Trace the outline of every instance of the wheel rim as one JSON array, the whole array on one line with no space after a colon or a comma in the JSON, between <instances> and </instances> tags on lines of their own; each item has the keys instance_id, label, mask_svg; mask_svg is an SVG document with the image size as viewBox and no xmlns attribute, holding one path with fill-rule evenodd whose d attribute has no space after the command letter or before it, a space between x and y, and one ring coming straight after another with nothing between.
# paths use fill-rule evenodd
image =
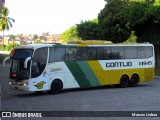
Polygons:
<instances>
[{"instance_id":1,"label":"wheel rim","mask_svg":"<svg viewBox=\"0 0 160 120\"><path fill-rule=\"evenodd\" d=\"M56 92L60 91L61 88L59 84L57 83L54 84L52 89L54 89L52 90Z\"/></svg>"},{"instance_id":2,"label":"wheel rim","mask_svg":"<svg viewBox=\"0 0 160 120\"><path fill-rule=\"evenodd\" d=\"M56 81L52 83L51 88L51 93L55 93L55 94L60 92L62 88L62 86L60 82L58 81Z\"/></svg>"}]
</instances>

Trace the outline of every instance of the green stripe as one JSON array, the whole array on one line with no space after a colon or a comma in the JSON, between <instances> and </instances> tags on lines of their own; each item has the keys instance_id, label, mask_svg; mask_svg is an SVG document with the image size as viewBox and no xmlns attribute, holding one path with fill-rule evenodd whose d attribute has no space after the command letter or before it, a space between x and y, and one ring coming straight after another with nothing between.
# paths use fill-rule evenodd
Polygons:
<instances>
[{"instance_id":1,"label":"green stripe","mask_svg":"<svg viewBox=\"0 0 160 120\"><path fill-rule=\"evenodd\" d=\"M73 62L66 61L68 62L65 62L70 71L75 78L80 87L90 87L91 86L89 82L86 78L87 78L81 69L77 62L71 61Z\"/></svg>"},{"instance_id":2,"label":"green stripe","mask_svg":"<svg viewBox=\"0 0 160 120\"><path fill-rule=\"evenodd\" d=\"M91 85L92 86L99 86L100 85L99 81L94 73L87 62L83 61L79 62L77 62L83 72L87 78Z\"/></svg>"}]
</instances>

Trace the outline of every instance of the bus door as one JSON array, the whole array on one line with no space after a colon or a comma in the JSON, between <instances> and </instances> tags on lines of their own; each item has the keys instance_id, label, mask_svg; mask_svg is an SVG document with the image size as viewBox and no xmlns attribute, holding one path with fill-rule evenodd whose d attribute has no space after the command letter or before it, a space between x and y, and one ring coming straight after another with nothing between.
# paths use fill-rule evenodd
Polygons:
<instances>
[{"instance_id":1,"label":"bus door","mask_svg":"<svg viewBox=\"0 0 160 120\"><path fill-rule=\"evenodd\" d=\"M48 90L48 75L46 71L46 67L48 54L48 48L40 48L36 50L34 54L32 59L31 74L31 85L32 87L31 88L33 92L34 90L37 91Z\"/></svg>"}]
</instances>

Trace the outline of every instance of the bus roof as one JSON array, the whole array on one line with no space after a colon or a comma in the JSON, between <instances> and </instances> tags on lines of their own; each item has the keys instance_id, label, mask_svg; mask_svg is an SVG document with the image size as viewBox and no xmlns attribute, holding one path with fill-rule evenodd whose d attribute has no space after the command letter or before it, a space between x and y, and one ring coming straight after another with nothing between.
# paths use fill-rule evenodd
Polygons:
<instances>
[{"instance_id":1,"label":"bus roof","mask_svg":"<svg viewBox=\"0 0 160 120\"><path fill-rule=\"evenodd\" d=\"M120 43L118 44L112 44L108 43L110 44L29 44L18 47L16 48L20 49L24 49L22 48L27 49L36 49L44 47L56 47L60 46L59 47L65 46L68 47L66 46L71 47L85 47L83 46L88 47L86 46L91 47L96 47L111 46L154 46L152 44L148 43L141 43L127 44Z\"/></svg>"}]
</instances>

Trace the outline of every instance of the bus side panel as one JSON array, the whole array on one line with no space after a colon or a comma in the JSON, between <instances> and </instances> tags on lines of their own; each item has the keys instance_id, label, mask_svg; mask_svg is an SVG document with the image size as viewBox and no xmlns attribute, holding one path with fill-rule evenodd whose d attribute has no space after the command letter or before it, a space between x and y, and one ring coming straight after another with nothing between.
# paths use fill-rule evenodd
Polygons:
<instances>
[{"instance_id":1,"label":"bus side panel","mask_svg":"<svg viewBox=\"0 0 160 120\"><path fill-rule=\"evenodd\" d=\"M101 86L106 85L107 85L111 84L110 79L109 79L112 74L113 73L109 73L109 71L105 70L103 70L103 69L99 62L97 61L99 60L94 60L96 61L87 61L87 62L94 73L98 80Z\"/></svg>"},{"instance_id":2,"label":"bus side panel","mask_svg":"<svg viewBox=\"0 0 160 120\"><path fill-rule=\"evenodd\" d=\"M61 80L63 84L63 88L65 89L66 88L75 88L80 87L76 80L70 71L70 69L68 69L67 65L63 62L57 62L53 63L49 63L47 66L47 68L48 72L47 72L49 75L49 84L48 89L50 89L51 84L53 80L57 79Z\"/></svg>"},{"instance_id":3,"label":"bus side panel","mask_svg":"<svg viewBox=\"0 0 160 120\"><path fill-rule=\"evenodd\" d=\"M65 62L67 66L71 73L74 77L81 88L88 87L100 86L109 84L109 82L107 78L106 77L106 72L108 71L103 70L98 61L76 61L78 62L74 61L67 61L69 62Z\"/></svg>"},{"instance_id":4,"label":"bus side panel","mask_svg":"<svg viewBox=\"0 0 160 120\"><path fill-rule=\"evenodd\" d=\"M154 69L155 68L145 68L144 71L145 76L144 74L145 78L144 81L147 81L154 80L154 74L155 76Z\"/></svg>"}]
</instances>

